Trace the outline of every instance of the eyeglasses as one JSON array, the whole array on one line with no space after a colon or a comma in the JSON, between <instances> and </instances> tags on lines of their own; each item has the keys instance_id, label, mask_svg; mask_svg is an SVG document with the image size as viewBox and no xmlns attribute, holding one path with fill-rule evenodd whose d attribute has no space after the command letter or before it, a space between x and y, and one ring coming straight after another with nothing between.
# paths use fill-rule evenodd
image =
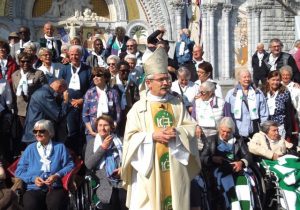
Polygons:
<instances>
[{"instance_id":1,"label":"eyeglasses","mask_svg":"<svg viewBox=\"0 0 300 210\"><path fill-rule=\"evenodd\" d=\"M45 134L46 130L44 129L40 130L33 130L34 135L35 134L40 133L41 134Z\"/></svg>"},{"instance_id":2,"label":"eyeglasses","mask_svg":"<svg viewBox=\"0 0 300 210\"><path fill-rule=\"evenodd\" d=\"M118 71L120 72L118 73L122 73L122 74L126 73L130 71L129 69L123 69Z\"/></svg>"},{"instance_id":3,"label":"eyeglasses","mask_svg":"<svg viewBox=\"0 0 300 210\"><path fill-rule=\"evenodd\" d=\"M135 45L126 45L126 47L133 47Z\"/></svg>"},{"instance_id":4,"label":"eyeglasses","mask_svg":"<svg viewBox=\"0 0 300 210\"><path fill-rule=\"evenodd\" d=\"M108 63L109 66L115 66L117 64L115 63Z\"/></svg>"},{"instance_id":5,"label":"eyeglasses","mask_svg":"<svg viewBox=\"0 0 300 210\"><path fill-rule=\"evenodd\" d=\"M51 54L44 54L41 56L47 57L51 57Z\"/></svg>"},{"instance_id":6,"label":"eyeglasses","mask_svg":"<svg viewBox=\"0 0 300 210\"><path fill-rule=\"evenodd\" d=\"M102 77L100 78L104 77L104 74L95 74L97 75L93 75L93 77Z\"/></svg>"},{"instance_id":7,"label":"eyeglasses","mask_svg":"<svg viewBox=\"0 0 300 210\"><path fill-rule=\"evenodd\" d=\"M170 81L170 78L168 77L164 77L162 78L155 79L151 79L149 80L153 80L161 83L165 81L168 82Z\"/></svg>"},{"instance_id":8,"label":"eyeglasses","mask_svg":"<svg viewBox=\"0 0 300 210\"><path fill-rule=\"evenodd\" d=\"M20 60L20 63L24 63L22 64L27 63L31 63L31 61L29 60Z\"/></svg>"},{"instance_id":9,"label":"eyeglasses","mask_svg":"<svg viewBox=\"0 0 300 210\"><path fill-rule=\"evenodd\" d=\"M209 91L200 91L200 95L206 95L208 92Z\"/></svg>"}]
</instances>

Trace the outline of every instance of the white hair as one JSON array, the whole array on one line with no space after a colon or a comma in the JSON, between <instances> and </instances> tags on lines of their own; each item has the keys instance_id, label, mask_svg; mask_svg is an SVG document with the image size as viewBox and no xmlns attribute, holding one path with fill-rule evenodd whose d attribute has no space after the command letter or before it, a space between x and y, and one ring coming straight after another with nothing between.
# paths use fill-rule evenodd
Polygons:
<instances>
[{"instance_id":1,"label":"white hair","mask_svg":"<svg viewBox=\"0 0 300 210\"><path fill-rule=\"evenodd\" d=\"M221 127L225 127L232 130L230 131L233 133L235 133L235 124L231 117L224 117L219 121L218 126L218 131Z\"/></svg>"},{"instance_id":2,"label":"white hair","mask_svg":"<svg viewBox=\"0 0 300 210\"><path fill-rule=\"evenodd\" d=\"M39 128L41 128L47 130L49 134L50 138L53 138L55 134L53 123L49 120L45 120L44 119L37 121L34 125L34 129Z\"/></svg>"}]
</instances>

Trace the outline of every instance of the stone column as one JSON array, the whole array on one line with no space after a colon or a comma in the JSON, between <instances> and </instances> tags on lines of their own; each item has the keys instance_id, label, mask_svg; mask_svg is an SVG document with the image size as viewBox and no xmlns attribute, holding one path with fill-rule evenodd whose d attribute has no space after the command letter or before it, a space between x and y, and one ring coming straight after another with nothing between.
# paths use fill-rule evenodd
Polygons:
<instances>
[{"instance_id":1,"label":"stone column","mask_svg":"<svg viewBox=\"0 0 300 210\"><path fill-rule=\"evenodd\" d=\"M229 16L232 9L232 6L230 5L224 5L223 8L222 12L223 30L222 48L223 52L222 55L223 53L222 59L223 57L223 68L221 68L221 72L222 70L220 77L222 77L222 79L229 79L230 77L230 43L231 45L230 36L230 31Z\"/></svg>"},{"instance_id":2,"label":"stone column","mask_svg":"<svg viewBox=\"0 0 300 210\"><path fill-rule=\"evenodd\" d=\"M253 38L253 34L252 19L252 7L248 7L247 10L247 19L248 35L248 69L251 70L252 68L251 64L252 54L253 54L252 52L253 40L254 42Z\"/></svg>"},{"instance_id":3,"label":"stone column","mask_svg":"<svg viewBox=\"0 0 300 210\"><path fill-rule=\"evenodd\" d=\"M183 27L183 21L182 19L184 11L185 2L182 0L172 0L171 3L172 6L175 12L175 23L176 35L177 33L176 37L178 41L179 38L179 29L180 31Z\"/></svg>"},{"instance_id":4,"label":"stone column","mask_svg":"<svg viewBox=\"0 0 300 210\"><path fill-rule=\"evenodd\" d=\"M201 43L203 46L204 55L203 56L204 60L206 60L208 61L210 57L209 56L209 33L208 26L209 22L208 18L207 5L203 5L201 6L202 18L202 32L200 45Z\"/></svg>"},{"instance_id":5,"label":"stone column","mask_svg":"<svg viewBox=\"0 0 300 210\"><path fill-rule=\"evenodd\" d=\"M217 9L217 5L213 4L208 8L209 27L209 37L208 35L209 43L209 57L210 57L209 61L212 65L213 69L213 77L215 78L219 76L217 72L216 60L216 56L215 49L217 42L216 44L215 22L215 10Z\"/></svg>"},{"instance_id":6,"label":"stone column","mask_svg":"<svg viewBox=\"0 0 300 210\"><path fill-rule=\"evenodd\" d=\"M260 20L261 10L259 8L255 8L253 11L254 21L254 43L256 48L257 43L261 42L260 29Z\"/></svg>"}]
</instances>

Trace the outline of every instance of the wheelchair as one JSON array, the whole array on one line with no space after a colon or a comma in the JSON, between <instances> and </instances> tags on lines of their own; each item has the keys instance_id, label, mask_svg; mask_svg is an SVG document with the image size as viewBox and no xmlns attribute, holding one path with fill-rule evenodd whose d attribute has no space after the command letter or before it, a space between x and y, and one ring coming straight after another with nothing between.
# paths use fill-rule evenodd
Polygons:
<instances>
[{"instance_id":1,"label":"wheelchair","mask_svg":"<svg viewBox=\"0 0 300 210\"><path fill-rule=\"evenodd\" d=\"M62 181L63 187L68 193L69 201L67 210L85 210L89 209L87 205L87 203L85 199L85 193L83 189L83 182L79 179L81 178L77 174L82 168L84 164L82 160L78 158L74 158L75 167L68 173L62 178ZM17 158L7 169L8 174L13 178L13 186L10 188L15 191L18 197L18 202L21 206L23 202L22 198L24 193L23 183L22 180L19 179L15 177L15 171L19 162L20 158Z\"/></svg>"}]
</instances>

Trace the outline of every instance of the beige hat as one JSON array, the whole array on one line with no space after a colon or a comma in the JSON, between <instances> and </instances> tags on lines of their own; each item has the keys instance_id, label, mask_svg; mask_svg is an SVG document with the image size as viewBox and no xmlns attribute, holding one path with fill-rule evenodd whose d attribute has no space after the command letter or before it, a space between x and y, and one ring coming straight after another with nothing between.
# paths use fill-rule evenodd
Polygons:
<instances>
[{"instance_id":1,"label":"beige hat","mask_svg":"<svg viewBox=\"0 0 300 210\"><path fill-rule=\"evenodd\" d=\"M18 36L17 32L12 32L10 33L8 38L19 38L19 34Z\"/></svg>"},{"instance_id":2,"label":"beige hat","mask_svg":"<svg viewBox=\"0 0 300 210\"><path fill-rule=\"evenodd\" d=\"M153 53L145 62L144 65L145 76L156 74L167 74L168 72L167 68L168 66L168 56L164 48L160 48L159 46Z\"/></svg>"}]
</instances>

